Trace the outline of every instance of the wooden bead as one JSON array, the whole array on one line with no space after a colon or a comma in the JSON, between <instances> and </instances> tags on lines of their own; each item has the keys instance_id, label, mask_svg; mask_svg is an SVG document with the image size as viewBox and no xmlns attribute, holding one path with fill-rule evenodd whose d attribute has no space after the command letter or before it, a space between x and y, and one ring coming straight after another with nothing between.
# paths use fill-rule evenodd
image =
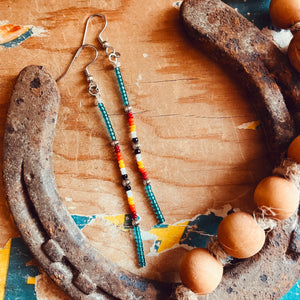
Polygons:
<instances>
[{"instance_id":1,"label":"wooden bead","mask_svg":"<svg viewBox=\"0 0 300 300\"><path fill-rule=\"evenodd\" d=\"M295 69L296 71L300 73L300 31L296 32L291 41L288 48L288 57L291 64Z\"/></svg>"},{"instance_id":2,"label":"wooden bead","mask_svg":"<svg viewBox=\"0 0 300 300\"><path fill-rule=\"evenodd\" d=\"M287 29L292 26L296 23L300 21L300 1L298 0L272 0L269 7L269 11L271 19L274 25L278 27L283 29Z\"/></svg>"},{"instance_id":3,"label":"wooden bead","mask_svg":"<svg viewBox=\"0 0 300 300\"><path fill-rule=\"evenodd\" d=\"M182 282L189 288L194 292L201 295L205 295L212 292L219 284L222 278L223 272L223 267L220 261L210 254L209 251L203 248L195 248L188 252L183 258L181 262L179 271Z\"/></svg>"},{"instance_id":4,"label":"wooden bead","mask_svg":"<svg viewBox=\"0 0 300 300\"><path fill-rule=\"evenodd\" d=\"M263 229L258 226L252 215L244 212L237 212L229 215L224 218L219 225L217 233L218 239L223 249L230 255L237 258L247 258L252 256L261 250L264 244L265 240L265 233Z\"/></svg>"},{"instance_id":5,"label":"wooden bead","mask_svg":"<svg viewBox=\"0 0 300 300\"><path fill-rule=\"evenodd\" d=\"M271 176L262 180L258 185L255 190L254 195L254 201L259 208L265 209L266 215L271 216L277 219L282 220L289 218L297 209L299 204L299 192L297 188L293 183L286 179L275 176Z\"/></svg>"},{"instance_id":6,"label":"wooden bead","mask_svg":"<svg viewBox=\"0 0 300 300\"><path fill-rule=\"evenodd\" d=\"M300 135L294 139L291 143L288 149L287 155L288 157L289 158L293 160L297 163L300 164ZM299 35L299 41L300 39L300 33ZM299 45L300 47L300 44ZM300 70L299 71L300 73Z\"/></svg>"}]
</instances>

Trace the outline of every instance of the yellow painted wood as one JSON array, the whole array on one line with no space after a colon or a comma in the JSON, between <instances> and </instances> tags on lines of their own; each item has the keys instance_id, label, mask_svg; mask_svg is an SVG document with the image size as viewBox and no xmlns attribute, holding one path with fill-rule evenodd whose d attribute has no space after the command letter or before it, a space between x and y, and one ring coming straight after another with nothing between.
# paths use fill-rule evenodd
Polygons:
<instances>
[{"instance_id":1,"label":"yellow painted wood","mask_svg":"<svg viewBox=\"0 0 300 300\"><path fill-rule=\"evenodd\" d=\"M150 233L155 235L156 237L157 235L157 240L161 241L161 243L158 249L157 253L160 253L166 250L172 249L175 245L178 245L183 234L189 222L187 220L186 222L180 223L174 225L170 225L169 224L167 228L155 228L151 229Z\"/></svg>"},{"instance_id":2,"label":"yellow painted wood","mask_svg":"<svg viewBox=\"0 0 300 300\"><path fill-rule=\"evenodd\" d=\"M11 246L11 238L4 247L5 248L0 249L0 300L4 299L5 294L5 290L7 274L9 265L10 252Z\"/></svg>"},{"instance_id":3,"label":"yellow painted wood","mask_svg":"<svg viewBox=\"0 0 300 300\"><path fill-rule=\"evenodd\" d=\"M36 278L34 277L28 277L27 280L27 284L32 284L32 285L36 284Z\"/></svg>"}]
</instances>

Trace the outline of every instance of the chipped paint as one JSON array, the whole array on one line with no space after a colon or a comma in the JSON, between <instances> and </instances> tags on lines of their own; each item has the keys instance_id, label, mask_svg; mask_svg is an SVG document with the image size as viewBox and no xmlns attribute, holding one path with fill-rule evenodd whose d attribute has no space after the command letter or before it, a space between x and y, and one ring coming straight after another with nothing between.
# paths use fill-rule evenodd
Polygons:
<instances>
[{"instance_id":1,"label":"chipped paint","mask_svg":"<svg viewBox=\"0 0 300 300\"><path fill-rule=\"evenodd\" d=\"M182 237L189 223L189 221L185 221L185 222L172 225L158 225L154 227L149 231L151 235L156 237L155 243L153 245L150 251L152 255L153 254L160 253L171 249L175 246L180 244L181 237Z\"/></svg>"},{"instance_id":2,"label":"chipped paint","mask_svg":"<svg viewBox=\"0 0 300 300\"><path fill-rule=\"evenodd\" d=\"M180 7L183 2L184 1L177 1L173 2L172 6L177 9L180 9Z\"/></svg>"},{"instance_id":3,"label":"chipped paint","mask_svg":"<svg viewBox=\"0 0 300 300\"><path fill-rule=\"evenodd\" d=\"M129 214L121 214L121 215L103 216L104 219L108 221L112 224L125 231L126 231L131 228L131 215Z\"/></svg>"},{"instance_id":4,"label":"chipped paint","mask_svg":"<svg viewBox=\"0 0 300 300\"><path fill-rule=\"evenodd\" d=\"M27 284L30 285L35 285L36 283L36 277L27 277Z\"/></svg>"},{"instance_id":5,"label":"chipped paint","mask_svg":"<svg viewBox=\"0 0 300 300\"><path fill-rule=\"evenodd\" d=\"M139 86L140 88L139 83L142 79L142 76L139 72L136 82L136 85L139 89Z\"/></svg>"},{"instance_id":6,"label":"chipped paint","mask_svg":"<svg viewBox=\"0 0 300 300\"><path fill-rule=\"evenodd\" d=\"M200 214L189 220L181 220L173 224L164 224L156 225L148 231L141 230L142 241L154 241L147 256L155 256L161 253L177 247L191 248L200 246L205 247L210 237L216 234L218 225L223 218L229 213L233 211L232 206L228 204L219 209L211 210L207 211L204 215ZM107 221L111 224L122 230L126 231L132 227L130 214L124 215L112 215L114 216L101 215L97 216Z\"/></svg>"},{"instance_id":7,"label":"chipped paint","mask_svg":"<svg viewBox=\"0 0 300 300\"><path fill-rule=\"evenodd\" d=\"M4 299L4 295L6 283L7 273L8 272L9 260L11 245L11 238L7 243L4 248L0 249L0 267L0 298L1 300Z\"/></svg>"},{"instance_id":8,"label":"chipped paint","mask_svg":"<svg viewBox=\"0 0 300 300\"><path fill-rule=\"evenodd\" d=\"M2 250L0 247L0 300L28 299L32 300L37 299L35 290L37 278L40 274L38 267L30 252L20 237L16 237L9 240ZM86 216L72 215L73 218L79 228L83 229L86 225L90 224L95 220L96 216Z\"/></svg>"},{"instance_id":9,"label":"chipped paint","mask_svg":"<svg viewBox=\"0 0 300 300\"><path fill-rule=\"evenodd\" d=\"M2 46L6 48L11 48L15 47L19 45L23 42L30 37L37 36L45 36L46 30L42 27L38 26L26 25L17 25L9 23L7 20L3 20L1 21L0 22L0 46Z\"/></svg>"},{"instance_id":10,"label":"chipped paint","mask_svg":"<svg viewBox=\"0 0 300 300\"><path fill-rule=\"evenodd\" d=\"M261 123L258 119L257 121L247 122L242 124L237 127L239 129L243 129L256 130L260 127Z\"/></svg>"}]
</instances>

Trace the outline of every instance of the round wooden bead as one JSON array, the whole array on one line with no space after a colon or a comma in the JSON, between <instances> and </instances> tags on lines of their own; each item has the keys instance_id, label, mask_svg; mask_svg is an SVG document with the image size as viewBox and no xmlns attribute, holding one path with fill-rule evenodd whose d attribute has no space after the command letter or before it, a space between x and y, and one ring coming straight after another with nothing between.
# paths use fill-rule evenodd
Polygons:
<instances>
[{"instance_id":1,"label":"round wooden bead","mask_svg":"<svg viewBox=\"0 0 300 300\"><path fill-rule=\"evenodd\" d=\"M263 229L258 226L253 216L247 213L243 212L237 212L229 215L224 218L221 222L218 228L217 234L219 242L224 250L230 255L237 258L247 258L252 256L261 250L264 244L265 240L265 233Z\"/></svg>"},{"instance_id":2,"label":"round wooden bead","mask_svg":"<svg viewBox=\"0 0 300 300\"><path fill-rule=\"evenodd\" d=\"M271 19L274 25L275 25L280 28L286 29L292 26L296 23L300 21L300 1L298 0L272 0L269 7L269 11Z\"/></svg>"},{"instance_id":3,"label":"round wooden bead","mask_svg":"<svg viewBox=\"0 0 300 300\"><path fill-rule=\"evenodd\" d=\"M205 295L212 292L219 284L222 278L223 272L223 267L220 261L210 254L209 251L203 248L195 248L188 252L183 258L181 262L179 271L182 282L189 288L194 292L201 295Z\"/></svg>"},{"instance_id":4,"label":"round wooden bead","mask_svg":"<svg viewBox=\"0 0 300 300\"><path fill-rule=\"evenodd\" d=\"M279 177L275 176L271 176L262 180L258 185L254 193L254 201L259 208L265 210L265 214L276 219L283 220L288 218L295 212L298 207L299 203L299 192L297 188L293 183L286 179Z\"/></svg>"},{"instance_id":5,"label":"round wooden bead","mask_svg":"<svg viewBox=\"0 0 300 300\"><path fill-rule=\"evenodd\" d=\"M294 139L290 145L288 149L287 155L288 157L289 158L293 160L299 164L300 164L300 135ZM299 34L299 42L300 40L300 32L298 32ZM299 44L299 49L300 47L300 42ZM299 71L300 73L300 69L299 67Z\"/></svg>"},{"instance_id":6,"label":"round wooden bead","mask_svg":"<svg viewBox=\"0 0 300 300\"><path fill-rule=\"evenodd\" d=\"M300 31L296 32L291 41L288 48L288 57L291 64L295 69L296 71L300 73Z\"/></svg>"}]
</instances>

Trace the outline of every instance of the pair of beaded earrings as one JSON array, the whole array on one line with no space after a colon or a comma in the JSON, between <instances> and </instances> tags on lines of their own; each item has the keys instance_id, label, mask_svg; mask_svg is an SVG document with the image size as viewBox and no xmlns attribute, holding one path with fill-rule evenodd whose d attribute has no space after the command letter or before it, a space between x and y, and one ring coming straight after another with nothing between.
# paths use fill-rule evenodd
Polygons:
<instances>
[{"instance_id":1,"label":"pair of beaded earrings","mask_svg":"<svg viewBox=\"0 0 300 300\"><path fill-rule=\"evenodd\" d=\"M137 213L129 178L126 169L119 144L107 111L104 105L101 92L93 77L88 70L88 67L95 62L98 56L98 51L96 47L90 44L85 44L85 40L89 23L92 18L97 17L104 19L104 26L98 36L98 40L103 49L105 50L109 60L113 64L115 75L117 80L125 114L127 114L130 134L133 148L138 168L145 187L145 192L149 200L155 215L159 224L164 223L165 220L152 190L151 183L149 179L142 159L140 146L131 106L130 106L120 69L120 63L119 61L120 53L115 51L115 50L107 41L103 40L101 36L107 25L107 20L105 16L101 14L93 14L87 19L83 37L82 44L78 49L65 73L64 73L56 80L57 82L65 76L70 69L73 63L80 53L83 48L91 47L95 52L95 57L85 68L84 72L89 85L88 90L90 94L95 98L95 103L99 108L109 135L116 157L120 171L122 180L122 184L125 190L132 219L132 223L137 250L139 265L142 267L146 266L140 228L141 217Z\"/></svg>"}]
</instances>

